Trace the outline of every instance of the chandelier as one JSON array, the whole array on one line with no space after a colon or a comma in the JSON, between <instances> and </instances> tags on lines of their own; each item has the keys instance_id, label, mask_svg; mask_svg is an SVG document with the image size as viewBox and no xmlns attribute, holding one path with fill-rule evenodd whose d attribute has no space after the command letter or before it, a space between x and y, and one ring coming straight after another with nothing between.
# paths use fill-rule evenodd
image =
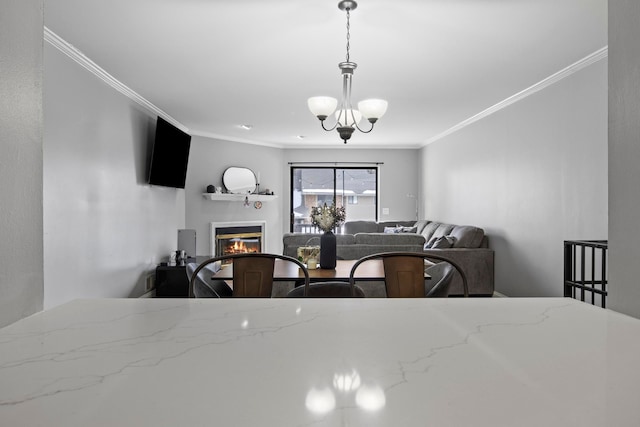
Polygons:
<instances>
[{"instance_id":1,"label":"chandelier","mask_svg":"<svg viewBox=\"0 0 640 427\"><path fill-rule=\"evenodd\" d=\"M311 112L320 120L322 128L326 131L337 129L340 137L346 145L355 129L365 133L371 132L377 120L385 114L388 104L386 100L380 99L369 99L358 102L358 109L353 109L351 101L351 90L353 73L358 64L350 60L350 12L356 9L357 5L356 1L343 1L338 2L339 9L346 11L346 61L338 64L343 79L342 98L337 112L338 102L334 97L320 96L308 98L308 106ZM335 112L336 123L328 129L325 125L325 120ZM364 131L358 124L363 116L370 124L370 128Z\"/></svg>"}]
</instances>

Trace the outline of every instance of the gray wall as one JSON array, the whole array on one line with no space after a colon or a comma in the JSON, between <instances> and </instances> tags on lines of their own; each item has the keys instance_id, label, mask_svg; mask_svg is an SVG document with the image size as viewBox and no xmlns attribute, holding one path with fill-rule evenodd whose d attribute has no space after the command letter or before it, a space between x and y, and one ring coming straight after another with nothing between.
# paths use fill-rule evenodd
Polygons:
<instances>
[{"instance_id":1,"label":"gray wall","mask_svg":"<svg viewBox=\"0 0 640 427\"><path fill-rule=\"evenodd\" d=\"M43 35L43 1L8 0L2 2L0 17L0 239L0 327L38 311L43 308L43 290L42 197L43 193L42 176L42 77L43 61L42 45Z\"/></svg>"},{"instance_id":2,"label":"gray wall","mask_svg":"<svg viewBox=\"0 0 640 427\"><path fill-rule=\"evenodd\" d=\"M558 296L563 294L563 239L607 239L607 60L601 60L578 72L423 149L422 157L425 170L423 193L427 219L482 226L490 237L490 246L495 249L496 290L509 296Z\"/></svg>"},{"instance_id":3,"label":"gray wall","mask_svg":"<svg viewBox=\"0 0 640 427\"><path fill-rule=\"evenodd\" d=\"M210 255L210 222L245 221L266 221L266 251L281 253L282 220L282 200L287 199L286 192L282 187L283 177L287 172L282 168L282 149L212 139L195 136L192 141L185 193L186 203L186 228L196 229L196 251L198 255ZM222 176L226 168L233 166L250 168L255 174L260 173L261 189L269 189L279 197L275 200L263 203L261 209L255 209L252 202L248 208L238 201L213 201L205 199L202 195L206 190L207 185L222 186Z\"/></svg>"},{"instance_id":4,"label":"gray wall","mask_svg":"<svg viewBox=\"0 0 640 427\"><path fill-rule=\"evenodd\" d=\"M136 297L143 294L145 278L154 271L156 263L177 247L177 230L184 227L184 190L150 186L145 183L149 145L155 133L155 116L110 87L47 43L45 47L44 144L44 239L45 309L75 298L92 297Z\"/></svg>"},{"instance_id":5,"label":"gray wall","mask_svg":"<svg viewBox=\"0 0 640 427\"><path fill-rule=\"evenodd\" d=\"M640 317L640 278L637 267L640 256L640 166L640 42L640 2L632 1L610 0L609 5L609 212L609 224L610 236L609 240L610 280L608 306L617 311Z\"/></svg>"}]
</instances>

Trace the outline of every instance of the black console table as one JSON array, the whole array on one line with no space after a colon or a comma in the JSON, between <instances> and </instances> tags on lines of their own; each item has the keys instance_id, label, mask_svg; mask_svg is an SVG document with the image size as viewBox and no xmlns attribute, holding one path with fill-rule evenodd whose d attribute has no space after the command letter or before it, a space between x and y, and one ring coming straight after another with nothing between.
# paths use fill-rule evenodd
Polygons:
<instances>
[{"instance_id":1,"label":"black console table","mask_svg":"<svg viewBox=\"0 0 640 427\"><path fill-rule=\"evenodd\" d=\"M189 283L186 273L186 264L195 262L200 263L211 257L208 256L198 256L189 258L185 262L177 264L168 264L164 263L156 267L155 278L155 296L158 298L184 298L188 297L188 287Z\"/></svg>"}]
</instances>

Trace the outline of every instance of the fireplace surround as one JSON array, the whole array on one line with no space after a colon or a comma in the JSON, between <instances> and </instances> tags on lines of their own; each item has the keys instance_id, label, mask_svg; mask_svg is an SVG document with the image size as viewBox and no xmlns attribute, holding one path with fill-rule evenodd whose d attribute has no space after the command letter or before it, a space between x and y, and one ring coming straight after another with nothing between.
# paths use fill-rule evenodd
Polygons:
<instances>
[{"instance_id":1,"label":"fireplace surround","mask_svg":"<svg viewBox=\"0 0 640 427\"><path fill-rule=\"evenodd\" d=\"M232 222L210 222L210 248L212 256L219 256L238 253L257 253L264 252L266 237L266 221L236 221Z\"/></svg>"}]
</instances>

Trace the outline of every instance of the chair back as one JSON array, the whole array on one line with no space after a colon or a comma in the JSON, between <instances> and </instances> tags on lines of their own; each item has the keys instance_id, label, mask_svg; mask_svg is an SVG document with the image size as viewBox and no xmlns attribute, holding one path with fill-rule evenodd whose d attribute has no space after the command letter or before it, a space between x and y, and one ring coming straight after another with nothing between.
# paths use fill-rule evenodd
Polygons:
<instances>
[{"instance_id":1,"label":"chair back","mask_svg":"<svg viewBox=\"0 0 640 427\"><path fill-rule=\"evenodd\" d=\"M273 282L273 275L275 258L271 257L240 257L233 260L233 297L271 297Z\"/></svg>"},{"instance_id":2,"label":"chair back","mask_svg":"<svg viewBox=\"0 0 640 427\"><path fill-rule=\"evenodd\" d=\"M382 258L384 267L386 292L388 297L395 298L408 298L425 297L425 266L423 257L405 256L390 256Z\"/></svg>"},{"instance_id":3,"label":"chair back","mask_svg":"<svg viewBox=\"0 0 640 427\"><path fill-rule=\"evenodd\" d=\"M442 296L443 291L437 291L433 294L425 292L425 285L424 276L425 272L424 259L429 260L433 259L447 262L458 271L462 278L464 294L465 298L469 296L467 279L464 271L457 263L446 257L430 253L410 252L384 252L369 255L361 258L353 265L350 274L350 283L355 284L355 274L357 269L361 264L370 260L379 259L383 260L385 272L385 285L388 297L411 297Z\"/></svg>"},{"instance_id":4,"label":"chair back","mask_svg":"<svg viewBox=\"0 0 640 427\"><path fill-rule=\"evenodd\" d=\"M446 262L440 262L426 269L425 271L431 278L430 283L425 285L426 297L431 297L444 298L448 297L450 285L451 285L455 270L453 266Z\"/></svg>"},{"instance_id":5,"label":"chair back","mask_svg":"<svg viewBox=\"0 0 640 427\"><path fill-rule=\"evenodd\" d=\"M191 275L189 286L189 298L199 297L194 291L194 285L198 279L200 271L219 261L232 260L233 264L233 286L232 297L271 297L273 282L273 277L275 260L279 259L296 264L304 274L305 286L308 286L309 280L308 270L301 262L294 258L283 255L266 253L245 253L227 255L211 258L198 265Z\"/></svg>"},{"instance_id":6,"label":"chair back","mask_svg":"<svg viewBox=\"0 0 640 427\"><path fill-rule=\"evenodd\" d=\"M333 281L328 282L312 283L306 288L303 286L296 287L287 294L286 297L291 298L311 297L316 298L345 297L351 297L364 298L365 296L364 292L359 286L352 286L349 282Z\"/></svg>"}]
</instances>

